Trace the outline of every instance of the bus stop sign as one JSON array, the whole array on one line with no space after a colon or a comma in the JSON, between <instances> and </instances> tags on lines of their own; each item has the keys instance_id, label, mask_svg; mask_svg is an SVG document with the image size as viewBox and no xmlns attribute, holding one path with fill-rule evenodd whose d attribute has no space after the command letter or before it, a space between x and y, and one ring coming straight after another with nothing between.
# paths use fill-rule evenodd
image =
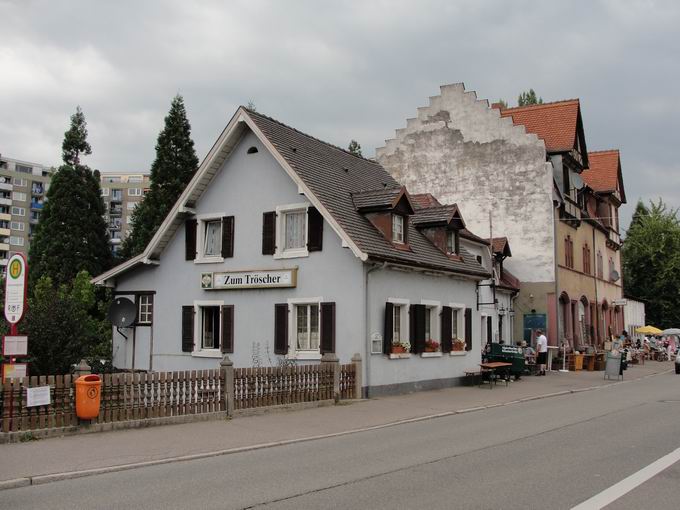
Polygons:
<instances>
[{"instance_id":1,"label":"bus stop sign","mask_svg":"<svg viewBox=\"0 0 680 510\"><path fill-rule=\"evenodd\" d=\"M27 266L25 258L22 254L14 254L9 260L7 266L5 293L5 302L4 311L6 320L13 325L18 323L22 318L25 312L27 272Z\"/></svg>"}]
</instances>

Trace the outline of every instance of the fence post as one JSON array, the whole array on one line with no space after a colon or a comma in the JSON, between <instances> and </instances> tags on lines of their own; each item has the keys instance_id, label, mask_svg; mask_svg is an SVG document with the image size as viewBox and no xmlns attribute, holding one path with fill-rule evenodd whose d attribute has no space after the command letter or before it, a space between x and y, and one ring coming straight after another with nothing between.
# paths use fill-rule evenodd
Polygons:
<instances>
[{"instance_id":1,"label":"fence post","mask_svg":"<svg viewBox=\"0 0 680 510\"><path fill-rule=\"evenodd\" d=\"M80 376L87 375L91 374L91 367L90 367L85 359L81 359L80 363L75 367L74 375L77 377Z\"/></svg>"},{"instance_id":2,"label":"fence post","mask_svg":"<svg viewBox=\"0 0 680 510\"><path fill-rule=\"evenodd\" d=\"M337 403L340 399L340 369L339 358L333 353L324 353L321 359L322 366L329 366L326 364L329 364L333 373L333 398Z\"/></svg>"},{"instance_id":3,"label":"fence post","mask_svg":"<svg viewBox=\"0 0 680 510\"><path fill-rule=\"evenodd\" d=\"M229 418L233 415L235 394L234 396L234 373L233 362L226 353L220 363L220 368L222 372L224 381L224 385L222 398L224 399L225 409Z\"/></svg>"},{"instance_id":4,"label":"fence post","mask_svg":"<svg viewBox=\"0 0 680 510\"><path fill-rule=\"evenodd\" d=\"M351 360L354 366L355 373L354 376L354 399L362 399L362 386L363 382L362 365L362 359L360 353L355 353Z\"/></svg>"}]
</instances>

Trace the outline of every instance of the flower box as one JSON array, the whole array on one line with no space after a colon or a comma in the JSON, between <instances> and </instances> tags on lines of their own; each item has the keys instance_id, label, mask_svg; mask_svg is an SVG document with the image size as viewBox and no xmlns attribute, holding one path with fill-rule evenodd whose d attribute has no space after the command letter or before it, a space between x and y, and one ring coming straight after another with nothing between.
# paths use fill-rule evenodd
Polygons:
<instances>
[{"instance_id":1,"label":"flower box","mask_svg":"<svg viewBox=\"0 0 680 510\"><path fill-rule=\"evenodd\" d=\"M392 353L390 354L389 355L389 359L403 359L410 358L412 354L408 353Z\"/></svg>"},{"instance_id":2,"label":"flower box","mask_svg":"<svg viewBox=\"0 0 680 510\"><path fill-rule=\"evenodd\" d=\"M466 355L466 351L464 350L460 351L456 351L452 350L449 354L451 355L449 356L464 356Z\"/></svg>"},{"instance_id":3,"label":"flower box","mask_svg":"<svg viewBox=\"0 0 680 510\"><path fill-rule=\"evenodd\" d=\"M442 353L443 354L440 350L439 352L423 352L419 355L423 358L427 358L442 357Z\"/></svg>"}]
</instances>

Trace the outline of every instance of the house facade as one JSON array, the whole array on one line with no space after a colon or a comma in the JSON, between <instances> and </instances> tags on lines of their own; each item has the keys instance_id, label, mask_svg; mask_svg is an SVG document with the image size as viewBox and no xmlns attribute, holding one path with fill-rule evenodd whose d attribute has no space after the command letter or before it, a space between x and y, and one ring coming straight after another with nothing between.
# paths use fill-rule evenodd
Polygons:
<instances>
[{"instance_id":1,"label":"house facade","mask_svg":"<svg viewBox=\"0 0 680 510\"><path fill-rule=\"evenodd\" d=\"M335 355L345 364L358 352L363 359L365 393L372 395L456 385L466 370L478 365L481 351L481 320L476 305L478 283L491 275L459 239L466 223L455 206L417 209L406 188L395 181L380 165L320 141L256 112L240 107L218 139L185 190L143 253L93 280L113 288L116 296L135 302L136 319L132 327L113 330L113 364L119 368L160 371L216 368L226 352L237 366L318 363L324 355ZM455 350L456 339L464 348Z\"/></svg>"},{"instance_id":2,"label":"house facade","mask_svg":"<svg viewBox=\"0 0 680 510\"><path fill-rule=\"evenodd\" d=\"M618 206L626 201L617 153L618 174L601 186L602 176L611 174L610 158L605 165L597 152L591 155L587 151L579 100L572 100L514 108L491 107L460 84L442 86L440 96L431 97L428 106L419 108L417 117L412 119L376 152L377 159L397 180L416 192L430 191L438 200L456 202L465 212L468 223L477 231L500 232L513 245L514 256L503 264L520 280L520 290L514 303L514 339L534 341L536 328L547 329L549 344L556 345L565 342L574 348L587 344L601 344L606 336L622 330L622 311L614 302L622 297L618 225ZM599 257L606 261L607 271L597 271ZM589 155L596 161L591 167Z\"/></svg>"}]
</instances>

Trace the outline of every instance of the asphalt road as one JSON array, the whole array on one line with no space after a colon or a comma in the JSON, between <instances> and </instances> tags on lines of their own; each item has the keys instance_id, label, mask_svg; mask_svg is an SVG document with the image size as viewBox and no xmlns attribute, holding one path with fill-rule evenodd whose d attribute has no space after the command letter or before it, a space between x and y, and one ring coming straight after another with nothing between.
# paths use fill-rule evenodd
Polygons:
<instances>
[{"instance_id":1,"label":"asphalt road","mask_svg":"<svg viewBox=\"0 0 680 510\"><path fill-rule=\"evenodd\" d=\"M588 392L540 400L345 436L189 462L176 463L4 491L0 494L1 509L160 508L165 510L192 508L256 508L291 509L358 508L377 509L450 508L509 509L570 509L680 447L680 376L666 374L655 377ZM613 509L680 509L680 464L675 464L609 506Z\"/></svg>"}]
</instances>

